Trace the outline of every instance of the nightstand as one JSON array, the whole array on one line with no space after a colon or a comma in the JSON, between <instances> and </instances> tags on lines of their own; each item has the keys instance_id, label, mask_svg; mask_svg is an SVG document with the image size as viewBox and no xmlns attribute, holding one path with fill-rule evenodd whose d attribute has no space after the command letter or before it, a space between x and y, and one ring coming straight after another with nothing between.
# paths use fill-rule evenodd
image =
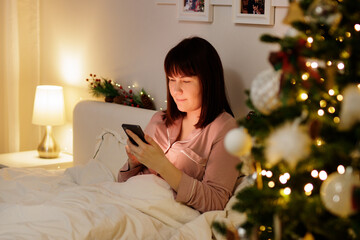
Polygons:
<instances>
[{"instance_id":1,"label":"nightstand","mask_svg":"<svg viewBox=\"0 0 360 240\"><path fill-rule=\"evenodd\" d=\"M60 153L58 158L49 159L39 158L36 150L31 151L27 151L10 153L0 154L0 168L5 167L33 168L42 168L50 170L63 169L73 166L73 156L69 154L64 153Z\"/></svg>"}]
</instances>

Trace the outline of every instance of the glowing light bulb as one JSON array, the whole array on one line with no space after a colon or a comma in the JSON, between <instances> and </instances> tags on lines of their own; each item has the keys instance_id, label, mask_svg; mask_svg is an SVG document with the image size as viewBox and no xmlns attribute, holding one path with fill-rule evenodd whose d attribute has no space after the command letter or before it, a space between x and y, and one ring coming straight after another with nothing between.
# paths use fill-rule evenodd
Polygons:
<instances>
[{"instance_id":1,"label":"glowing light bulb","mask_svg":"<svg viewBox=\"0 0 360 240\"><path fill-rule=\"evenodd\" d=\"M318 63L316 62L312 62L311 65L311 67L315 69L318 68Z\"/></svg>"},{"instance_id":2,"label":"glowing light bulb","mask_svg":"<svg viewBox=\"0 0 360 240\"><path fill-rule=\"evenodd\" d=\"M317 170L313 170L311 171L311 175L313 178L317 178L319 175L319 174Z\"/></svg>"},{"instance_id":3,"label":"glowing light bulb","mask_svg":"<svg viewBox=\"0 0 360 240\"><path fill-rule=\"evenodd\" d=\"M320 180L324 180L323 181L327 179L327 174L323 169L321 172L320 170L319 176Z\"/></svg>"},{"instance_id":4,"label":"glowing light bulb","mask_svg":"<svg viewBox=\"0 0 360 240\"><path fill-rule=\"evenodd\" d=\"M271 178L273 175L274 174L270 171L267 171L266 173L266 177Z\"/></svg>"},{"instance_id":5,"label":"glowing light bulb","mask_svg":"<svg viewBox=\"0 0 360 240\"><path fill-rule=\"evenodd\" d=\"M307 73L302 74L301 78L305 81L308 80L309 76L309 73L305 72Z\"/></svg>"},{"instance_id":6,"label":"glowing light bulb","mask_svg":"<svg viewBox=\"0 0 360 240\"><path fill-rule=\"evenodd\" d=\"M319 138L317 138L316 141L316 145L318 146L322 146L323 144L323 140Z\"/></svg>"},{"instance_id":7,"label":"glowing light bulb","mask_svg":"<svg viewBox=\"0 0 360 240\"><path fill-rule=\"evenodd\" d=\"M356 24L355 23L354 28L356 31L360 31L360 24Z\"/></svg>"},{"instance_id":8,"label":"glowing light bulb","mask_svg":"<svg viewBox=\"0 0 360 240\"><path fill-rule=\"evenodd\" d=\"M290 195L291 194L291 190L290 187L286 187L283 192L284 192L285 195Z\"/></svg>"},{"instance_id":9,"label":"glowing light bulb","mask_svg":"<svg viewBox=\"0 0 360 240\"><path fill-rule=\"evenodd\" d=\"M328 110L329 113L333 114L335 112L335 108L333 107L329 107Z\"/></svg>"},{"instance_id":10,"label":"glowing light bulb","mask_svg":"<svg viewBox=\"0 0 360 240\"><path fill-rule=\"evenodd\" d=\"M269 181L268 186L270 188L274 188L275 185L274 181Z\"/></svg>"},{"instance_id":11,"label":"glowing light bulb","mask_svg":"<svg viewBox=\"0 0 360 240\"><path fill-rule=\"evenodd\" d=\"M321 100L319 105L321 105L319 106L323 108L326 107L327 103L325 100Z\"/></svg>"},{"instance_id":12,"label":"glowing light bulb","mask_svg":"<svg viewBox=\"0 0 360 240\"><path fill-rule=\"evenodd\" d=\"M288 173L284 173L283 175L288 181L290 178L290 174Z\"/></svg>"},{"instance_id":13,"label":"glowing light bulb","mask_svg":"<svg viewBox=\"0 0 360 240\"><path fill-rule=\"evenodd\" d=\"M300 100L303 101L307 100L308 98L308 94L306 93L301 93L299 97Z\"/></svg>"},{"instance_id":14,"label":"glowing light bulb","mask_svg":"<svg viewBox=\"0 0 360 240\"><path fill-rule=\"evenodd\" d=\"M336 92L332 89L328 89L330 90L328 92L330 96L333 96L335 93Z\"/></svg>"},{"instance_id":15,"label":"glowing light bulb","mask_svg":"<svg viewBox=\"0 0 360 240\"><path fill-rule=\"evenodd\" d=\"M282 175L279 177L279 179L280 183L285 184L287 183L287 179L286 176Z\"/></svg>"},{"instance_id":16,"label":"glowing light bulb","mask_svg":"<svg viewBox=\"0 0 360 240\"><path fill-rule=\"evenodd\" d=\"M313 189L313 184L309 183L307 183L304 187L304 191L307 192L311 192Z\"/></svg>"},{"instance_id":17,"label":"glowing light bulb","mask_svg":"<svg viewBox=\"0 0 360 240\"><path fill-rule=\"evenodd\" d=\"M327 61L327 64L326 62L327 66L332 66L332 61L328 60L330 61Z\"/></svg>"},{"instance_id":18,"label":"glowing light bulb","mask_svg":"<svg viewBox=\"0 0 360 240\"><path fill-rule=\"evenodd\" d=\"M318 115L321 116L323 116L325 112L324 111L323 109L319 109L318 111Z\"/></svg>"},{"instance_id":19,"label":"glowing light bulb","mask_svg":"<svg viewBox=\"0 0 360 240\"><path fill-rule=\"evenodd\" d=\"M340 70L343 70L345 67L344 63L341 62L337 64L337 68Z\"/></svg>"},{"instance_id":20,"label":"glowing light bulb","mask_svg":"<svg viewBox=\"0 0 360 240\"><path fill-rule=\"evenodd\" d=\"M337 124L340 123L340 118L338 117L334 117L333 121L335 121L333 122Z\"/></svg>"},{"instance_id":21,"label":"glowing light bulb","mask_svg":"<svg viewBox=\"0 0 360 240\"><path fill-rule=\"evenodd\" d=\"M313 39L314 40L312 37L308 37L307 40L307 41L309 44L313 43Z\"/></svg>"},{"instance_id":22,"label":"glowing light bulb","mask_svg":"<svg viewBox=\"0 0 360 240\"><path fill-rule=\"evenodd\" d=\"M266 176L266 173L267 171L263 169L261 172L262 177L263 176Z\"/></svg>"},{"instance_id":23,"label":"glowing light bulb","mask_svg":"<svg viewBox=\"0 0 360 240\"><path fill-rule=\"evenodd\" d=\"M345 172L345 167L343 165L339 165L337 168L338 173L340 174L344 174Z\"/></svg>"},{"instance_id":24,"label":"glowing light bulb","mask_svg":"<svg viewBox=\"0 0 360 240\"><path fill-rule=\"evenodd\" d=\"M338 96L336 97L338 101L342 101L343 99L343 95L339 94L340 95L336 95Z\"/></svg>"}]
</instances>

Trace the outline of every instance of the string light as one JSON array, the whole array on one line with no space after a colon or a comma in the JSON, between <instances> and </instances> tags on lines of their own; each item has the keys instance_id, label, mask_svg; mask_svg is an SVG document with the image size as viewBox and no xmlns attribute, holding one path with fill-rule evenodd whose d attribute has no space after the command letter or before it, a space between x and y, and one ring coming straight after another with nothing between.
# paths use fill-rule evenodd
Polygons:
<instances>
[{"instance_id":1,"label":"string light","mask_svg":"<svg viewBox=\"0 0 360 240\"><path fill-rule=\"evenodd\" d=\"M268 184L269 188L274 188L275 186L275 182L273 181L269 181Z\"/></svg>"},{"instance_id":2,"label":"string light","mask_svg":"<svg viewBox=\"0 0 360 240\"><path fill-rule=\"evenodd\" d=\"M273 175L274 174L270 171L267 171L266 173L266 177L271 178Z\"/></svg>"},{"instance_id":3,"label":"string light","mask_svg":"<svg viewBox=\"0 0 360 240\"><path fill-rule=\"evenodd\" d=\"M355 23L354 28L356 31L360 31L360 24L356 24Z\"/></svg>"},{"instance_id":4,"label":"string light","mask_svg":"<svg viewBox=\"0 0 360 240\"><path fill-rule=\"evenodd\" d=\"M328 108L328 112L331 114L333 114L335 112L335 108L331 106L331 107Z\"/></svg>"},{"instance_id":5,"label":"string light","mask_svg":"<svg viewBox=\"0 0 360 240\"><path fill-rule=\"evenodd\" d=\"M302 74L301 78L305 81L308 80L309 76L309 73L305 72L307 73Z\"/></svg>"},{"instance_id":6,"label":"string light","mask_svg":"<svg viewBox=\"0 0 360 240\"><path fill-rule=\"evenodd\" d=\"M323 141L322 139L318 138L316 140L316 145L318 146L322 146L324 142Z\"/></svg>"},{"instance_id":7,"label":"string light","mask_svg":"<svg viewBox=\"0 0 360 240\"><path fill-rule=\"evenodd\" d=\"M328 92L330 96L333 96L335 93L336 92L332 89L328 89L330 90Z\"/></svg>"},{"instance_id":8,"label":"string light","mask_svg":"<svg viewBox=\"0 0 360 240\"><path fill-rule=\"evenodd\" d=\"M314 69L318 68L318 63L316 62L312 62L311 65L312 68Z\"/></svg>"},{"instance_id":9,"label":"string light","mask_svg":"<svg viewBox=\"0 0 360 240\"><path fill-rule=\"evenodd\" d=\"M312 191L314 187L313 188L313 184L309 183L307 183L304 187L305 194L308 196L311 195Z\"/></svg>"},{"instance_id":10,"label":"string light","mask_svg":"<svg viewBox=\"0 0 360 240\"><path fill-rule=\"evenodd\" d=\"M348 51L344 50L345 51L341 52L341 57L345 59L346 59L350 57L350 53Z\"/></svg>"},{"instance_id":11,"label":"string light","mask_svg":"<svg viewBox=\"0 0 360 240\"><path fill-rule=\"evenodd\" d=\"M308 99L308 94L304 92L302 93L300 93L299 97L298 95L298 99L301 101L304 101Z\"/></svg>"},{"instance_id":12,"label":"string light","mask_svg":"<svg viewBox=\"0 0 360 240\"><path fill-rule=\"evenodd\" d=\"M324 180L323 181L327 179L327 173L323 170L319 172L319 176L320 180Z\"/></svg>"},{"instance_id":13,"label":"string light","mask_svg":"<svg viewBox=\"0 0 360 240\"><path fill-rule=\"evenodd\" d=\"M328 60L330 61L327 61L327 64L326 62L327 66L332 66L332 61Z\"/></svg>"},{"instance_id":14,"label":"string light","mask_svg":"<svg viewBox=\"0 0 360 240\"><path fill-rule=\"evenodd\" d=\"M323 108L327 106L327 102L325 100L321 100L319 104L321 108L322 107Z\"/></svg>"},{"instance_id":15,"label":"string light","mask_svg":"<svg viewBox=\"0 0 360 240\"><path fill-rule=\"evenodd\" d=\"M336 95L338 96L336 97L338 101L342 101L343 99L343 95L339 94L340 95Z\"/></svg>"},{"instance_id":16,"label":"string light","mask_svg":"<svg viewBox=\"0 0 360 240\"><path fill-rule=\"evenodd\" d=\"M308 37L307 40L308 43L311 44L313 43L313 38L312 37Z\"/></svg>"},{"instance_id":17,"label":"string light","mask_svg":"<svg viewBox=\"0 0 360 240\"><path fill-rule=\"evenodd\" d=\"M345 172L345 167L343 165L339 165L337 168L338 173L340 174L344 174Z\"/></svg>"},{"instance_id":18,"label":"string light","mask_svg":"<svg viewBox=\"0 0 360 240\"><path fill-rule=\"evenodd\" d=\"M313 178L317 178L319 175L319 174L317 170L313 170L311 171L311 175Z\"/></svg>"},{"instance_id":19,"label":"string light","mask_svg":"<svg viewBox=\"0 0 360 240\"><path fill-rule=\"evenodd\" d=\"M344 63L341 62L337 64L337 68L340 70L343 70L345 67Z\"/></svg>"},{"instance_id":20,"label":"string light","mask_svg":"<svg viewBox=\"0 0 360 240\"><path fill-rule=\"evenodd\" d=\"M349 32L347 32L345 33L346 37L351 38L351 33Z\"/></svg>"},{"instance_id":21,"label":"string light","mask_svg":"<svg viewBox=\"0 0 360 240\"><path fill-rule=\"evenodd\" d=\"M321 116L325 115L324 114L324 110L323 109L319 109L318 111L318 115Z\"/></svg>"},{"instance_id":22,"label":"string light","mask_svg":"<svg viewBox=\"0 0 360 240\"><path fill-rule=\"evenodd\" d=\"M290 178L290 174L289 173L285 173L283 174L288 181Z\"/></svg>"},{"instance_id":23,"label":"string light","mask_svg":"<svg viewBox=\"0 0 360 240\"><path fill-rule=\"evenodd\" d=\"M288 173L284 173L286 174L280 175L279 179L280 183L284 184L288 183L287 182L290 178L290 174Z\"/></svg>"},{"instance_id":24,"label":"string light","mask_svg":"<svg viewBox=\"0 0 360 240\"><path fill-rule=\"evenodd\" d=\"M334 117L333 121L335 121L333 122L337 124L340 123L340 118L338 117Z\"/></svg>"},{"instance_id":25,"label":"string light","mask_svg":"<svg viewBox=\"0 0 360 240\"><path fill-rule=\"evenodd\" d=\"M291 193L291 188L290 187L286 187L283 191L284 194L286 195L290 195Z\"/></svg>"}]
</instances>

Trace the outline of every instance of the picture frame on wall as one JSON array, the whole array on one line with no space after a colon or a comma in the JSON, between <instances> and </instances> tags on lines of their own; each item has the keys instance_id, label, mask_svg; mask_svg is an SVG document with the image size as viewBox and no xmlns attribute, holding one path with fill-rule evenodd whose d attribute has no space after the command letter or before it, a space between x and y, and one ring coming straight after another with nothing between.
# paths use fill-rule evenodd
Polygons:
<instances>
[{"instance_id":1,"label":"picture frame on wall","mask_svg":"<svg viewBox=\"0 0 360 240\"><path fill-rule=\"evenodd\" d=\"M208 22L212 22L213 18L213 12L212 14L213 9L212 5L210 3L211 0L177 0L178 14L178 19L181 21L195 21Z\"/></svg>"},{"instance_id":2,"label":"picture frame on wall","mask_svg":"<svg viewBox=\"0 0 360 240\"><path fill-rule=\"evenodd\" d=\"M271 0L233 0L233 21L236 23L249 24L272 25L274 24L274 8L271 3Z\"/></svg>"}]
</instances>

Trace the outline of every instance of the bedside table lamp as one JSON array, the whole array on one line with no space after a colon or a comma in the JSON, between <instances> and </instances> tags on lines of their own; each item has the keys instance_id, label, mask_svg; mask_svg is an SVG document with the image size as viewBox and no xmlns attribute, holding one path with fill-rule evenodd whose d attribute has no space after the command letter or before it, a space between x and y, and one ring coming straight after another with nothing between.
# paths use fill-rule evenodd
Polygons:
<instances>
[{"instance_id":1,"label":"bedside table lamp","mask_svg":"<svg viewBox=\"0 0 360 240\"><path fill-rule=\"evenodd\" d=\"M37 125L46 126L45 136L43 138L38 147L39 158L57 158L59 155L60 149L52 135L52 126L61 125L65 123L64 105L63 88L59 86L45 85L39 85L36 89L34 104L33 113L32 123Z\"/></svg>"}]
</instances>

